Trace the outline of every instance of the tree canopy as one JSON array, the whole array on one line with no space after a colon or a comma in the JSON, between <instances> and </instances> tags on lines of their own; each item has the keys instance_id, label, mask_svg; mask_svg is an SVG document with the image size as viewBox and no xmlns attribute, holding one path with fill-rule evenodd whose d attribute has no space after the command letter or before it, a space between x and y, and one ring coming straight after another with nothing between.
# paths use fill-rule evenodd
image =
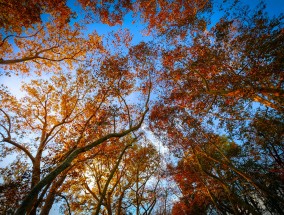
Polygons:
<instances>
[{"instance_id":1,"label":"tree canopy","mask_svg":"<svg viewBox=\"0 0 284 215\"><path fill-rule=\"evenodd\" d=\"M283 214L284 202L284 144L284 41L283 14L269 15L264 1L249 5L239 0L170 0L148 1L79 0L73 1L44 0L0 1L0 80L22 77L21 95L15 94L15 90L4 83L0 85L0 204L0 214L49 214L54 206L64 214L223 214ZM133 36L134 25L143 26L139 41ZM100 28L107 28L104 34Z\"/></svg>"}]
</instances>

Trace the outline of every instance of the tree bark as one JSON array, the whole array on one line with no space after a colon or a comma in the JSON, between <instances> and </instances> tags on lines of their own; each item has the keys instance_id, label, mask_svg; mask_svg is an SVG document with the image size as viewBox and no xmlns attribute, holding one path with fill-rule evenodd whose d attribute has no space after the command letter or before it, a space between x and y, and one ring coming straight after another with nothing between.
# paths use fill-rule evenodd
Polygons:
<instances>
[{"instance_id":1,"label":"tree bark","mask_svg":"<svg viewBox=\"0 0 284 215\"><path fill-rule=\"evenodd\" d=\"M106 196L107 189L110 182L114 175L114 174L116 171L120 163L120 162L128 147L130 147L132 144L136 139L129 144L127 145L126 146L121 153L117 161L115 166L113 168L111 172L105 185L102 193L99 200L96 211L95 210L95 215L99 215L101 204L102 206L103 200ZM108 213L110 209L108 206Z\"/></svg>"}]
</instances>

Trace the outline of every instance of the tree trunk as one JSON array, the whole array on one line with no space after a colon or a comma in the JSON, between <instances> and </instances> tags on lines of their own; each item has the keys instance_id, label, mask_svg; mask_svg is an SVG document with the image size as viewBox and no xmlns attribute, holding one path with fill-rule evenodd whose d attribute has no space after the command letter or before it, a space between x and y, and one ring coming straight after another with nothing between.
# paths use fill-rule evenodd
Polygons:
<instances>
[{"instance_id":1,"label":"tree trunk","mask_svg":"<svg viewBox=\"0 0 284 215\"><path fill-rule=\"evenodd\" d=\"M45 203L41 211L40 215L44 215L49 214L50 211L54 202L55 198L57 194L57 190L62 184L66 178L68 169L67 170L67 171L65 170L62 175L58 178L58 180L53 183L50 189L47 197L45 201Z\"/></svg>"}]
</instances>

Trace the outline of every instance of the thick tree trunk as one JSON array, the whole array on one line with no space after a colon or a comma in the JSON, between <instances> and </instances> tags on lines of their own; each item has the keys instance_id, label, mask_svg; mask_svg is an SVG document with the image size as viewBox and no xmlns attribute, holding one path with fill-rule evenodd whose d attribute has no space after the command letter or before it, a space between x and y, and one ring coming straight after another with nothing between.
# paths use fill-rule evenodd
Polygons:
<instances>
[{"instance_id":1,"label":"thick tree trunk","mask_svg":"<svg viewBox=\"0 0 284 215\"><path fill-rule=\"evenodd\" d=\"M40 180L40 173L41 175L40 166L40 161L37 159L35 159L35 163L34 161L33 166L32 178L31 185L31 189L33 189ZM38 201L38 197L37 195L32 199L32 203L27 210L29 215L36 215L36 209L37 211L36 202Z\"/></svg>"}]
</instances>

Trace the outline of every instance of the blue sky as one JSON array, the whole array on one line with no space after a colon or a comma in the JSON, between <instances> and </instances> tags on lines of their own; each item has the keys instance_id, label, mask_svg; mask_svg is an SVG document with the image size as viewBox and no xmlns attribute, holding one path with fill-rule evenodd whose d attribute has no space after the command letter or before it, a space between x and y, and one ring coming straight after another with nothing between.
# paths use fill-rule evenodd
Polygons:
<instances>
[{"instance_id":1,"label":"blue sky","mask_svg":"<svg viewBox=\"0 0 284 215\"><path fill-rule=\"evenodd\" d=\"M284 0L264 0L264 1L267 5L267 10L269 13L269 14L273 15L277 15L281 13L284 13ZM255 1L257 0L251 0L251 2Z\"/></svg>"},{"instance_id":2,"label":"blue sky","mask_svg":"<svg viewBox=\"0 0 284 215\"><path fill-rule=\"evenodd\" d=\"M119 25L111 27L105 24L95 23L90 25L88 31L90 32L95 29L101 36L113 30L115 31L119 29L123 29L128 28L133 35L133 39L132 44L137 44L142 41L147 41L151 40L151 36L142 36L142 32L145 27L145 24L137 22L133 24L131 14L127 14L124 19L123 23L120 27ZM4 84L4 85L8 86L12 93L16 96L22 96L23 94L20 89L21 82L32 78L32 76L27 77L26 75L20 75L18 76L12 75L9 77L3 75L0 78L0 84ZM284 13L284 0L263 0L267 5L267 11L271 16L275 15L279 15L280 13ZM73 10L80 14L80 6L74 6L74 0L69 0L67 5L70 5ZM254 6L260 1L258 0L251 0L247 1L241 0L241 2ZM0 73L3 74L5 72Z\"/></svg>"}]
</instances>

